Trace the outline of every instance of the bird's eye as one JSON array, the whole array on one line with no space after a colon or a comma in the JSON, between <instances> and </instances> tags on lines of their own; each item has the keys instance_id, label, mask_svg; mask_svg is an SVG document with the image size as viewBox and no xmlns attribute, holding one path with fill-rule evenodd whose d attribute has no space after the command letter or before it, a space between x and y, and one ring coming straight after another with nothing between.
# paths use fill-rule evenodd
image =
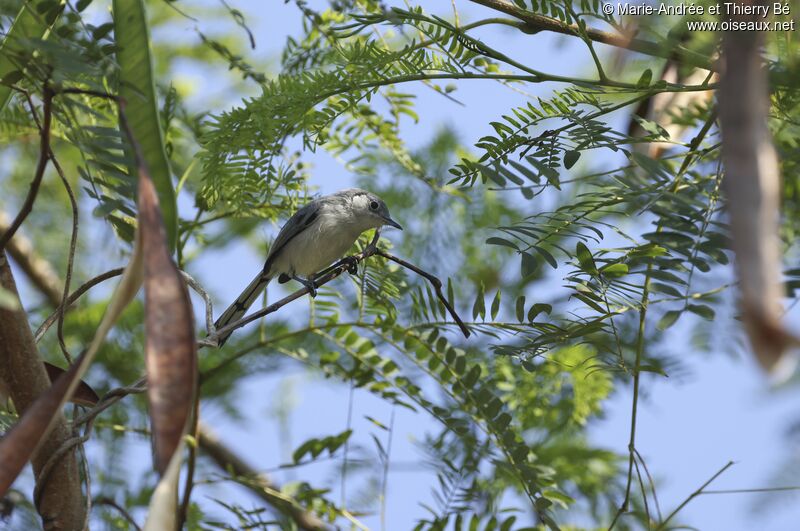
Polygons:
<instances>
[{"instance_id":1,"label":"bird's eye","mask_svg":"<svg viewBox=\"0 0 800 531\"><path fill-rule=\"evenodd\" d=\"M379 206L378 202L374 201L372 201L369 206L370 209L373 210L373 211L378 209L379 207Z\"/></svg>"}]
</instances>

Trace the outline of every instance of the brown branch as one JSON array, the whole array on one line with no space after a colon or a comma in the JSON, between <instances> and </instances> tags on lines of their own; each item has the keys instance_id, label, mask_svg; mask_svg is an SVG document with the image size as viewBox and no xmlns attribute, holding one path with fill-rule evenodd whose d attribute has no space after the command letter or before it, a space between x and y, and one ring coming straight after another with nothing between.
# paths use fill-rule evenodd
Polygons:
<instances>
[{"instance_id":1,"label":"brown branch","mask_svg":"<svg viewBox=\"0 0 800 531\"><path fill-rule=\"evenodd\" d=\"M32 242L21 233L17 233L6 245L6 250L9 255L33 284L36 289L44 295L51 306L57 307L61 304L62 284L56 272L49 262L36 255ZM6 213L0 211L0 233L6 233L10 228L10 222Z\"/></svg>"},{"instance_id":2,"label":"brown branch","mask_svg":"<svg viewBox=\"0 0 800 531\"><path fill-rule=\"evenodd\" d=\"M667 59L676 57L685 64L709 70L716 71L716 67L708 57L680 46L662 44L612 33L592 28L586 28L585 35L592 41L613 46L648 55ZM510 24L527 33L536 33L542 31L548 31L573 36L582 37L582 33L577 25L567 23L522 9L512 3L505 0L470 0L473 2L514 17L522 22L521 24Z\"/></svg>"},{"instance_id":3,"label":"brown branch","mask_svg":"<svg viewBox=\"0 0 800 531\"><path fill-rule=\"evenodd\" d=\"M49 435L43 440L32 461L37 488L41 493L40 501L37 505L45 529L62 530L82 529L84 520L84 508L78 464L74 451L69 452L53 466L52 472L45 482L42 473L50 457L71 437L64 418L59 414ZM0 308L0 380L5 383L16 408L22 415L36 399L50 387L50 380L40 359L24 309L10 310ZM16 284L4 252L0 251L0 285L18 298Z\"/></svg>"},{"instance_id":4,"label":"brown branch","mask_svg":"<svg viewBox=\"0 0 800 531\"><path fill-rule=\"evenodd\" d=\"M198 426L198 443L201 450L223 470L235 476L249 478L249 482L243 484L253 493L267 503L292 519L299 528L305 530L324 530L329 528L322 520L302 508L298 503L287 496L280 494L280 486L275 483L266 475L258 471L220 441L218 437L202 421Z\"/></svg>"},{"instance_id":5,"label":"brown branch","mask_svg":"<svg viewBox=\"0 0 800 531\"><path fill-rule=\"evenodd\" d=\"M117 268L101 274L91 279L82 285L71 294L68 298L65 305L61 306L42 323L36 331L34 335L36 342L40 341L45 332L59 319L60 315L64 312L64 308L68 308L73 304L85 293L94 286L107 280L120 275L124 272L124 268ZM46 261L41 260L42 263L49 265ZM61 296L59 293L59 301ZM35 255L30 256L35 257Z\"/></svg>"},{"instance_id":6,"label":"brown branch","mask_svg":"<svg viewBox=\"0 0 800 531\"><path fill-rule=\"evenodd\" d=\"M122 515L129 524L137 531L141 531L141 528L127 510L111 498L103 496L94 499L94 505L105 505L113 508Z\"/></svg>"},{"instance_id":7,"label":"brown branch","mask_svg":"<svg viewBox=\"0 0 800 531\"><path fill-rule=\"evenodd\" d=\"M43 93L43 122L40 133L41 140L40 145L40 152L36 170L28 193L21 209L11 224L9 228L0 235L0 251L4 250L6 246L12 237L32 210L46 168L50 157L50 133L52 117L52 103L53 93L49 86L45 85Z\"/></svg>"},{"instance_id":8,"label":"brown branch","mask_svg":"<svg viewBox=\"0 0 800 531\"><path fill-rule=\"evenodd\" d=\"M66 276L58 306L59 310L58 331L58 339L60 347L68 363L72 362L72 358L66 347L63 334L64 309L68 296L72 278L79 226L79 212L76 197L63 170L50 145L47 146L48 155L62 182L69 198L72 214L72 228L69 247ZM31 115L41 135L45 135L45 130L37 115L35 104L29 92L25 91L23 93L27 101Z\"/></svg>"}]
</instances>

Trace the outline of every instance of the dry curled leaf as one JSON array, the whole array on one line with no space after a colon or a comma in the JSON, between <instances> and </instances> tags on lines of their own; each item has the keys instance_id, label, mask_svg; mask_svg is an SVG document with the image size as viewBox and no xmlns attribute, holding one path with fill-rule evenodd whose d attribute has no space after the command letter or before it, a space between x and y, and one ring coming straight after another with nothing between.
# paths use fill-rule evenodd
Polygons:
<instances>
[{"instance_id":1,"label":"dry curled leaf","mask_svg":"<svg viewBox=\"0 0 800 531\"><path fill-rule=\"evenodd\" d=\"M86 407L91 407L97 404L100 398L94 390L83 380L79 380L78 384L69 400L73 403ZM44 362L45 369L51 382L54 382L64 373L68 371L48 362Z\"/></svg>"}]
</instances>

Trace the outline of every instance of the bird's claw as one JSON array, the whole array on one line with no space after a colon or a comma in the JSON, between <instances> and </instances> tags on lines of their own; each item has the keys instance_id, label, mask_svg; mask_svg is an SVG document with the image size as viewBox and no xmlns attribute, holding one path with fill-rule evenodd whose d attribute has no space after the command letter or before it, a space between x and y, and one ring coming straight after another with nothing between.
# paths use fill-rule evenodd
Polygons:
<instances>
[{"instance_id":1,"label":"bird's claw","mask_svg":"<svg viewBox=\"0 0 800 531\"><path fill-rule=\"evenodd\" d=\"M310 279L304 279L296 276L292 277L292 278L302 284L308 291L310 296L314 299L317 295L317 287L314 281Z\"/></svg>"},{"instance_id":2,"label":"bird's claw","mask_svg":"<svg viewBox=\"0 0 800 531\"><path fill-rule=\"evenodd\" d=\"M358 257L350 255L352 256L346 256L342 259L342 263L345 265L345 269L349 274L353 275L357 274L358 270Z\"/></svg>"}]
</instances>

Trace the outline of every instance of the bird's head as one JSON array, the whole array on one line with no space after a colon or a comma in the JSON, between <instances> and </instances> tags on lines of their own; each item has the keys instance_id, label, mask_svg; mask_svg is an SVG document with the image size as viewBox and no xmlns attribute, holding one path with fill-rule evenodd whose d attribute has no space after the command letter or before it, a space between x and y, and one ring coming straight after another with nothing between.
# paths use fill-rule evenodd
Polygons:
<instances>
[{"instance_id":1,"label":"bird's head","mask_svg":"<svg viewBox=\"0 0 800 531\"><path fill-rule=\"evenodd\" d=\"M391 218L388 208L383 200L373 193L364 190L352 189L352 207L356 215L359 219L364 220L364 224L371 228L378 228L386 225L394 227L402 230L402 226Z\"/></svg>"}]
</instances>

